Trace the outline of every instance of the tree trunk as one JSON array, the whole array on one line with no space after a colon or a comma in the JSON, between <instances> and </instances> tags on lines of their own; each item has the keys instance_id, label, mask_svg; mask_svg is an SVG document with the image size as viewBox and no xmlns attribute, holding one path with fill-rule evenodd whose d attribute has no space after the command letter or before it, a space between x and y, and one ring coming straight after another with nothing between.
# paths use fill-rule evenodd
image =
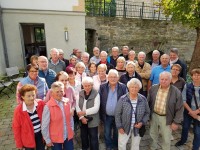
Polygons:
<instances>
[{"instance_id":1,"label":"tree trunk","mask_svg":"<svg viewBox=\"0 0 200 150\"><path fill-rule=\"evenodd\" d=\"M195 45L194 50L191 61L190 65L189 70L190 71L195 68L200 68L200 27L198 27L196 28L197 36L197 37Z\"/></svg>"}]
</instances>

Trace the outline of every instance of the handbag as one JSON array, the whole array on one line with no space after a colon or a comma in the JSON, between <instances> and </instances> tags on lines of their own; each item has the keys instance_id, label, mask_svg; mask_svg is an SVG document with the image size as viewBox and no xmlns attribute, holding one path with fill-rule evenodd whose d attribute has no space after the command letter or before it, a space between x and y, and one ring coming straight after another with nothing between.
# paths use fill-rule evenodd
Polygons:
<instances>
[{"instance_id":1,"label":"handbag","mask_svg":"<svg viewBox=\"0 0 200 150\"><path fill-rule=\"evenodd\" d=\"M139 129L139 133L140 137L143 137L146 131L145 125L141 125L143 126Z\"/></svg>"}]
</instances>

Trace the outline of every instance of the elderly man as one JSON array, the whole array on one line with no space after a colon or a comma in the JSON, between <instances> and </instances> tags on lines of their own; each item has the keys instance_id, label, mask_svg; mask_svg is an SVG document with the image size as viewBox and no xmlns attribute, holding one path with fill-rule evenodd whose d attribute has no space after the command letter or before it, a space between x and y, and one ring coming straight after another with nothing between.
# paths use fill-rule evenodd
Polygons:
<instances>
[{"instance_id":1,"label":"elderly man","mask_svg":"<svg viewBox=\"0 0 200 150\"><path fill-rule=\"evenodd\" d=\"M117 71L113 69L111 69L108 74L108 82L104 84L103 83L100 87L99 94L100 92L100 118L102 121L104 125L104 135L106 147L106 150L110 150L112 149L117 150L118 146L118 131L115 124L115 119L114 115L115 109L117 102L121 96L127 93L126 86L118 81L119 80L119 76Z\"/></svg>"},{"instance_id":2,"label":"elderly man","mask_svg":"<svg viewBox=\"0 0 200 150\"><path fill-rule=\"evenodd\" d=\"M54 70L48 68L48 61L47 57L43 56L39 56L38 59L39 72L38 76L44 78L45 78L46 82L48 86L48 88L50 88L52 83L56 81L55 80L56 75L55 71L52 71Z\"/></svg>"},{"instance_id":3,"label":"elderly man","mask_svg":"<svg viewBox=\"0 0 200 150\"><path fill-rule=\"evenodd\" d=\"M128 60L129 48L128 46L123 46L122 49L122 54L118 55L123 57L127 60L126 61Z\"/></svg>"},{"instance_id":4,"label":"elderly man","mask_svg":"<svg viewBox=\"0 0 200 150\"><path fill-rule=\"evenodd\" d=\"M85 52L83 52L81 58L81 59L85 66L86 67L85 72L87 75L89 72L89 67L88 69L89 63L89 55L90 57L89 53Z\"/></svg>"},{"instance_id":5,"label":"elderly man","mask_svg":"<svg viewBox=\"0 0 200 150\"><path fill-rule=\"evenodd\" d=\"M81 62L82 51L79 49L78 48L76 52L77 62Z\"/></svg>"},{"instance_id":6,"label":"elderly man","mask_svg":"<svg viewBox=\"0 0 200 150\"><path fill-rule=\"evenodd\" d=\"M119 56L119 48L117 47L113 47L111 51L111 57L110 55L107 59L107 61L115 67L116 67L117 60Z\"/></svg>"},{"instance_id":7,"label":"elderly man","mask_svg":"<svg viewBox=\"0 0 200 150\"><path fill-rule=\"evenodd\" d=\"M160 65L160 52L158 50L154 50L152 53L152 60L151 60L148 62L151 66L151 70L155 67L159 65Z\"/></svg>"},{"instance_id":8,"label":"elderly man","mask_svg":"<svg viewBox=\"0 0 200 150\"><path fill-rule=\"evenodd\" d=\"M178 49L176 48L172 48L170 51L170 66L172 66L174 64L179 64L182 68L182 69L179 75L181 77L186 81L187 69L187 67L185 63L179 59L178 54Z\"/></svg>"},{"instance_id":9,"label":"elderly man","mask_svg":"<svg viewBox=\"0 0 200 150\"><path fill-rule=\"evenodd\" d=\"M107 72L105 73L108 73L110 69L113 69L114 68L112 64L110 64L107 60L107 55L108 55L106 51L102 51L100 54L100 58L101 60L97 65L97 66L101 64L106 64L107 68Z\"/></svg>"},{"instance_id":10,"label":"elderly man","mask_svg":"<svg viewBox=\"0 0 200 150\"><path fill-rule=\"evenodd\" d=\"M69 64L69 60L64 58L64 51L62 49L58 49L59 53L59 59L65 62L66 68Z\"/></svg>"},{"instance_id":11,"label":"elderly man","mask_svg":"<svg viewBox=\"0 0 200 150\"><path fill-rule=\"evenodd\" d=\"M138 63L136 63L136 65L135 69L137 73L141 76L142 80L143 90L142 94L146 97L147 95L147 87L148 81L150 77L151 73L151 68L149 64L145 62L146 54L143 52L139 52L138 55Z\"/></svg>"},{"instance_id":12,"label":"elderly man","mask_svg":"<svg viewBox=\"0 0 200 150\"><path fill-rule=\"evenodd\" d=\"M159 76L161 72L166 71L170 72L171 71L169 63L169 55L165 54L163 54L160 59L161 61L161 65L157 66L154 68L153 69L151 73L151 74L148 84L148 90L152 85L160 83L159 82Z\"/></svg>"},{"instance_id":13,"label":"elderly man","mask_svg":"<svg viewBox=\"0 0 200 150\"><path fill-rule=\"evenodd\" d=\"M65 62L63 62L63 61L59 59L59 53L58 49L54 48L53 47L50 51L50 54L51 58L49 60L49 66L48 67L53 70L57 73L61 71L65 71L66 67Z\"/></svg>"},{"instance_id":14,"label":"elderly man","mask_svg":"<svg viewBox=\"0 0 200 150\"><path fill-rule=\"evenodd\" d=\"M180 93L179 89L171 85L170 85L172 77L171 73L165 71L161 73L160 72L159 79L160 84L152 86L149 92L148 98L147 98L151 112L150 127L150 135L153 140L153 141L150 148L154 150L157 149L157 145L159 133L161 134L163 140L161 146L163 150L170 150L171 140L171 135L172 131L174 131L178 129L178 125L180 124L183 119L183 105L181 91Z\"/></svg>"},{"instance_id":15,"label":"elderly man","mask_svg":"<svg viewBox=\"0 0 200 150\"><path fill-rule=\"evenodd\" d=\"M44 109L42 116L42 124L41 128L42 130L42 134L47 146L52 148L54 150L73 150L73 128L72 130L73 123L73 119L71 115L70 114L70 106L69 101L68 99L63 97L64 91L64 87L63 83L59 82L54 82L51 87L51 98L47 103Z\"/></svg>"},{"instance_id":16,"label":"elderly man","mask_svg":"<svg viewBox=\"0 0 200 150\"><path fill-rule=\"evenodd\" d=\"M90 58L90 62L95 62L97 65L100 61L100 51L98 47L94 47L93 50L93 54L94 56Z\"/></svg>"}]
</instances>

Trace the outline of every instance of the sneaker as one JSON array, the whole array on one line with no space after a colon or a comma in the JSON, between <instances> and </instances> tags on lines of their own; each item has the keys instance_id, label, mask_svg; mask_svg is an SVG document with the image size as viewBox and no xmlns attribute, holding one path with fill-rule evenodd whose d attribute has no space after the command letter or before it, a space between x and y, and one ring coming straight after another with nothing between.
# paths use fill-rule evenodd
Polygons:
<instances>
[{"instance_id":1,"label":"sneaker","mask_svg":"<svg viewBox=\"0 0 200 150\"><path fill-rule=\"evenodd\" d=\"M175 145L176 147L184 145L185 144L181 141L178 141Z\"/></svg>"}]
</instances>

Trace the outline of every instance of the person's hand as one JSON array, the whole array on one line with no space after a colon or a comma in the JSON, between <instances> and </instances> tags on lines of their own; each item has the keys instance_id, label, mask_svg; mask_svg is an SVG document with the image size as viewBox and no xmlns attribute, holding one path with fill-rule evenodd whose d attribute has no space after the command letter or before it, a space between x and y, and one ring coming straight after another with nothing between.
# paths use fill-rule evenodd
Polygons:
<instances>
[{"instance_id":1,"label":"person's hand","mask_svg":"<svg viewBox=\"0 0 200 150\"><path fill-rule=\"evenodd\" d=\"M81 120L83 124L87 124L87 120L84 116Z\"/></svg>"},{"instance_id":2,"label":"person's hand","mask_svg":"<svg viewBox=\"0 0 200 150\"><path fill-rule=\"evenodd\" d=\"M79 115L77 116L82 116L86 115L86 112L85 111L81 111L77 113Z\"/></svg>"},{"instance_id":3,"label":"person's hand","mask_svg":"<svg viewBox=\"0 0 200 150\"><path fill-rule=\"evenodd\" d=\"M191 112L190 110L188 114L195 119L198 118L199 110L191 110Z\"/></svg>"},{"instance_id":4,"label":"person's hand","mask_svg":"<svg viewBox=\"0 0 200 150\"><path fill-rule=\"evenodd\" d=\"M124 129L121 128L117 131L121 134L124 134L124 132L125 134Z\"/></svg>"},{"instance_id":5,"label":"person's hand","mask_svg":"<svg viewBox=\"0 0 200 150\"><path fill-rule=\"evenodd\" d=\"M178 124L172 123L170 127L173 131L176 131L178 128Z\"/></svg>"},{"instance_id":6,"label":"person's hand","mask_svg":"<svg viewBox=\"0 0 200 150\"><path fill-rule=\"evenodd\" d=\"M70 113L72 117L73 115L74 117L74 109L71 109Z\"/></svg>"},{"instance_id":7,"label":"person's hand","mask_svg":"<svg viewBox=\"0 0 200 150\"><path fill-rule=\"evenodd\" d=\"M45 145L48 147L54 146L52 142L48 143Z\"/></svg>"},{"instance_id":8,"label":"person's hand","mask_svg":"<svg viewBox=\"0 0 200 150\"><path fill-rule=\"evenodd\" d=\"M134 127L139 129L140 128L142 127L142 122L138 122L140 123L136 123L134 126Z\"/></svg>"}]
</instances>

